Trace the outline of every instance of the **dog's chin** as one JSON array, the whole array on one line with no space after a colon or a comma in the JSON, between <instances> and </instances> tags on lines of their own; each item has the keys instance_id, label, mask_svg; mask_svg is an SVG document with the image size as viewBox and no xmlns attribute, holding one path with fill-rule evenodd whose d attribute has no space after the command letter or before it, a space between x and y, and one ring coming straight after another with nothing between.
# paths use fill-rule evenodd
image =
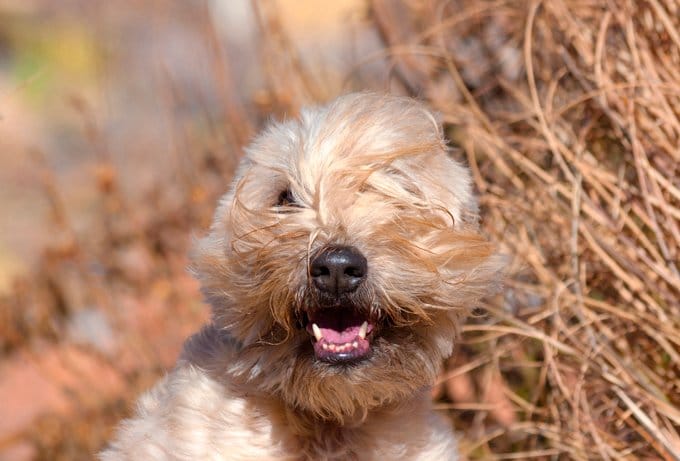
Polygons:
<instances>
[{"instance_id":1,"label":"dog's chin","mask_svg":"<svg viewBox=\"0 0 680 461\"><path fill-rule=\"evenodd\" d=\"M409 400L412 395L423 390L434 381L441 361L437 346L423 330L394 326L386 322L371 322L356 312L343 316L341 320L327 312L312 312L310 322L296 339L300 346L293 349L295 356L280 356L284 381L275 380L279 394L288 405L325 421L348 424L366 416L367 412ZM322 334L321 339L317 340L311 319L315 320ZM361 343L360 327L367 322L367 334ZM358 343L355 347L350 341Z\"/></svg>"}]
</instances>

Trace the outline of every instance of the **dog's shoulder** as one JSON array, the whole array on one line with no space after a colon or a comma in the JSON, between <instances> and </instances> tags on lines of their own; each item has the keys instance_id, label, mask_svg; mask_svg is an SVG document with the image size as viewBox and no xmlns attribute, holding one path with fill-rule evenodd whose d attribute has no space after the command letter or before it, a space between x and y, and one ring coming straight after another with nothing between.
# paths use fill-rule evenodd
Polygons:
<instances>
[{"instance_id":1,"label":"dog's shoulder","mask_svg":"<svg viewBox=\"0 0 680 461\"><path fill-rule=\"evenodd\" d=\"M188 340L176 368L139 398L133 418L123 421L108 448L99 455L101 461L140 460L180 460L213 459L245 460L256 459L287 459L282 443L272 437L271 416L265 413L246 396L232 387L228 379L222 379L206 367L216 368L228 362L236 345L228 338L209 326ZM215 363L216 357L221 363Z\"/></svg>"}]
</instances>

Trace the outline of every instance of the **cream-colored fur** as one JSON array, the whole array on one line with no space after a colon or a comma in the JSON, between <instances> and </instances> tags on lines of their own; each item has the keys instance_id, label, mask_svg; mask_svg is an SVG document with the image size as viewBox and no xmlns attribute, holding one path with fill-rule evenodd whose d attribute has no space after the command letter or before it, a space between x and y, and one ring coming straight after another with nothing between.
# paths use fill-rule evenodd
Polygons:
<instances>
[{"instance_id":1,"label":"cream-colored fur","mask_svg":"<svg viewBox=\"0 0 680 461\"><path fill-rule=\"evenodd\" d=\"M101 460L457 460L456 444L450 424L431 409L428 391L443 359L451 354L459 325L478 299L496 287L501 264L492 247L477 233L477 210L468 170L449 157L440 126L426 107L409 98L360 93L341 97L327 106L303 111L298 119L270 125L248 148L230 190L221 201L209 234L195 248L194 269L213 312L212 322L188 341L176 368L140 400L134 417L123 422L109 448L100 454ZM334 316L363 315L371 325L370 353L355 361L338 363L321 359L313 345L310 324L324 300L309 275L311 259L333 245L349 246L364 255L368 269L359 288L322 306Z\"/></svg>"}]
</instances>

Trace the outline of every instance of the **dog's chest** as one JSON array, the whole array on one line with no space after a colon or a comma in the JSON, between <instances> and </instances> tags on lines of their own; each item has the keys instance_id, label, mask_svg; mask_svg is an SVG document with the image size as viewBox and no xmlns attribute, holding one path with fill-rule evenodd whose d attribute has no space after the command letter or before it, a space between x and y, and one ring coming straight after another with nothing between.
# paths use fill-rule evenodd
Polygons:
<instances>
[{"instance_id":1,"label":"dog's chest","mask_svg":"<svg viewBox=\"0 0 680 461\"><path fill-rule=\"evenodd\" d=\"M276 450L271 452L268 459L293 459L297 461L340 461L427 460L457 460L453 435L448 427L439 425L439 418L430 419L433 414L394 414L369 417L363 424L352 427L345 427L306 420L302 421L277 410L272 412L265 410L261 417L267 421L259 423L269 425L269 430L265 432L273 436L268 442Z\"/></svg>"}]
</instances>

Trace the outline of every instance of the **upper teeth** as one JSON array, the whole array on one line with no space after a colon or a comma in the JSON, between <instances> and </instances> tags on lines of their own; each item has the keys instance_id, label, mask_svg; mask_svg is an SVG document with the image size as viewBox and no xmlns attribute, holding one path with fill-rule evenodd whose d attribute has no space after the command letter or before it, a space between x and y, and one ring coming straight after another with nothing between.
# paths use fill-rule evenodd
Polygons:
<instances>
[{"instance_id":1,"label":"upper teeth","mask_svg":"<svg viewBox=\"0 0 680 461\"><path fill-rule=\"evenodd\" d=\"M358 335L361 339L365 339L367 332L367 330L368 326L367 321L364 321L360 328Z\"/></svg>"},{"instance_id":2,"label":"upper teeth","mask_svg":"<svg viewBox=\"0 0 680 461\"><path fill-rule=\"evenodd\" d=\"M317 341L321 340L321 339L323 336L321 331L317 324L313 323L312 325L312 329L315 337Z\"/></svg>"}]
</instances>

